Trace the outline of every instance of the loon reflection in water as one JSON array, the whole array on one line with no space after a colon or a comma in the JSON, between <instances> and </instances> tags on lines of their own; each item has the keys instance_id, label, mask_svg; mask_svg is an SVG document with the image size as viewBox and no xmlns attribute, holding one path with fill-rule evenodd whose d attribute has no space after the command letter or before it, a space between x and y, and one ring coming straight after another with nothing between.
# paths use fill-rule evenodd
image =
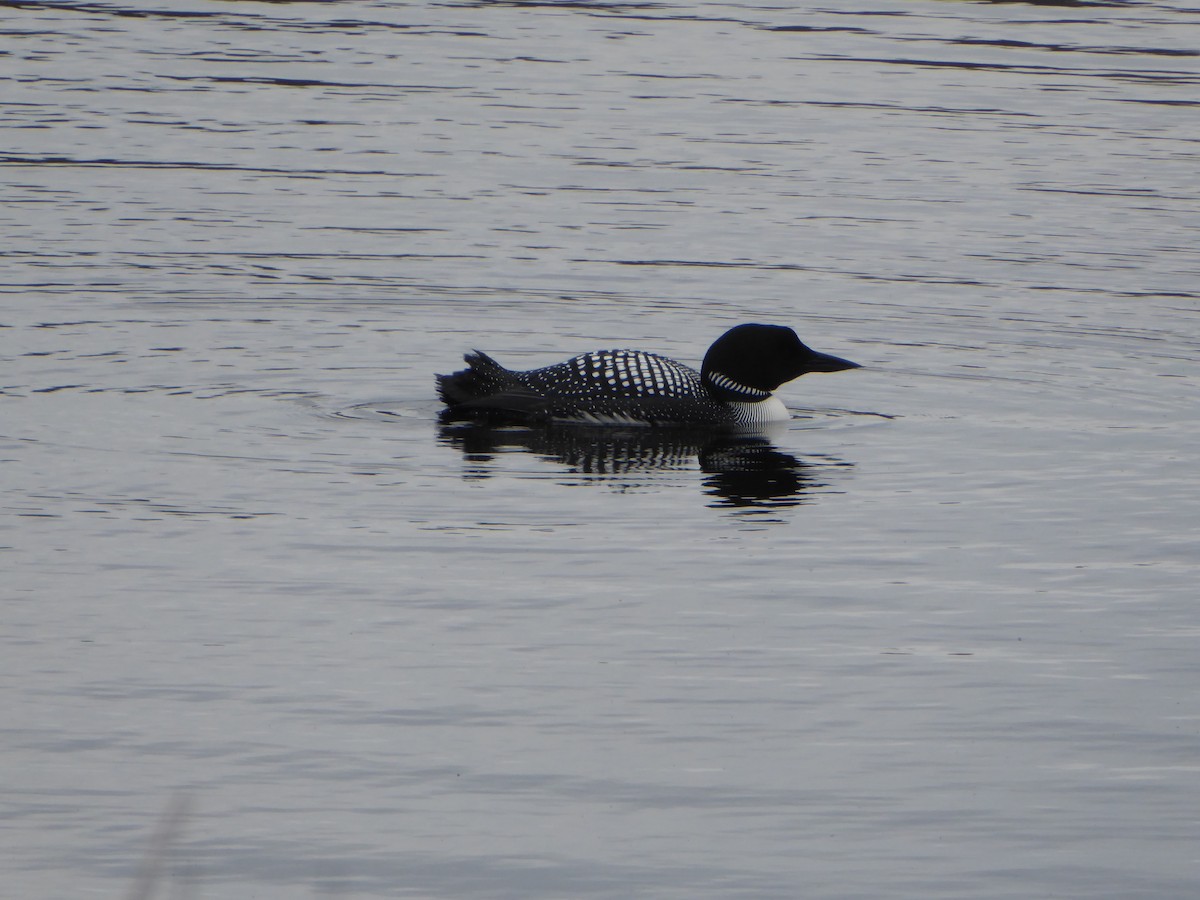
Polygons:
<instances>
[{"instance_id":1,"label":"loon reflection in water","mask_svg":"<svg viewBox=\"0 0 1200 900\"><path fill-rule=\"evenodd\" d=\"M827 475L830 468L847 468L852 464L823 456L814 456L809 463L776 448L769 439L760 435L716 434L708 430L662 429L567 425L532 427L494 427L476 423L455 423L442 425L438 435L443 442L460 450L468 462L482 464L504 451L521 450L567 467L571 472L606 480L619 478L623 487L629 487L629 477L660 472L693 470L697 464L706 475L705 492L714 498L714 507L797 506L808 501L807 491L828 486ZM487 478L492 473L478 464L464 476L470 478Z\"/></svg>"}]
</instances>

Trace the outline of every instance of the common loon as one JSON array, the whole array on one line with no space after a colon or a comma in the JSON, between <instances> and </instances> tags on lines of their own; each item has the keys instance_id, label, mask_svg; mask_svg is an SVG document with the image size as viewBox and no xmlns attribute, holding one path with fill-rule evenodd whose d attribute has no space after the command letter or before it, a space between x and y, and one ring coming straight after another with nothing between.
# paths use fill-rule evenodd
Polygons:
<instances>
[{"instance_id":1,"label":"common loon","mask_svg":"<svg viewBox=\"0 0 1200 900\"><path fill-rule=\"evenodd\" d=\"M791 327L745 323L731 329L713 343L706 354L700 371L656 354L631 350L603 350L580 355L561 363L529 371L510 371L479 350L464 355L469 367L452 375L437 375L438 394L448 408L443 414L445 418L531 423L561 422L736 429L753 428L789 419L786 407L771 391L808 372L833 372L860 367L856 363L812 350L801 342Z\"/></svg>"}]
</instances>

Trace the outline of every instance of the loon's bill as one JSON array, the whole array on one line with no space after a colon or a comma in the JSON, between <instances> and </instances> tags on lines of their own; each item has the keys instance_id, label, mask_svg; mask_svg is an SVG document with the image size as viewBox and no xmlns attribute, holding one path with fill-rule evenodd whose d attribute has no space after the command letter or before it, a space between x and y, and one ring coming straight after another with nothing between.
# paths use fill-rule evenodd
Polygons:
<instances>
[{"instance_id":1,"label":"loon's bill","mask_svg":"<svg viewBox=\"0 0 1200 900\"><path fill-rule=\"evenodd\" d=\"M815 351L803 344L790 327L747 323L732 328L714 342L705 356L700 371L660 355L636 350L601 350L577 356L562 363L528 371L510 371L478 349L464 357L469 368L437 378L438 394L447 407L444 418L516 423L574 422L592 424L644 425L728 429L754 428L789 419L786 407L772 392L781 385L809 372L834 372L861 367L857 363Z\"/></svg>"}]
</instances>

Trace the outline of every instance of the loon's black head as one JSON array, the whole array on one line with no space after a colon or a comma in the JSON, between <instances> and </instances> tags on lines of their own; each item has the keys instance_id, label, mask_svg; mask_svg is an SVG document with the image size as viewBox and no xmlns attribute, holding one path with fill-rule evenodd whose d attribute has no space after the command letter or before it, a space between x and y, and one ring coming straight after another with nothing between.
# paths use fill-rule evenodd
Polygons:
<instances>
[{"instance_id":1,"label":"loon's black head","mask_svg":"<svg viewBox=\"0 0 1200 900\"><path fill-rule=\"evenodd\" d=\"M735 400L755 399L802 375L812 372L832 372L861 367L845 359L815 351L803 344L792 329L784 326L744 324L731 329L711 345L704 359L701 372L704 382L724 399Z\"/></svg>"}]
</instances>

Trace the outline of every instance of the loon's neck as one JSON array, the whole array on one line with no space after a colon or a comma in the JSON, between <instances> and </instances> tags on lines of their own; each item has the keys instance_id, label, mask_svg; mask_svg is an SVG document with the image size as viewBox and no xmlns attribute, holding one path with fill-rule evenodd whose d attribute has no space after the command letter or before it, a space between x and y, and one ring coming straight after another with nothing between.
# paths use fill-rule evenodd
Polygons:
<instances>
[{"instance_id":1,"label":"loon's neck","mask_svg":"<svg viewBox=\"0 0 1200 900\"><path fill-rule=\"evenodd\" d=\"M706 370L702 376L705 384L708 388L718 399L729 402L754 402L761 401L773 396L771 392L739 383L725 374L715 371Z\"/></svg>"}]
</instances>

